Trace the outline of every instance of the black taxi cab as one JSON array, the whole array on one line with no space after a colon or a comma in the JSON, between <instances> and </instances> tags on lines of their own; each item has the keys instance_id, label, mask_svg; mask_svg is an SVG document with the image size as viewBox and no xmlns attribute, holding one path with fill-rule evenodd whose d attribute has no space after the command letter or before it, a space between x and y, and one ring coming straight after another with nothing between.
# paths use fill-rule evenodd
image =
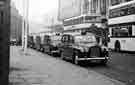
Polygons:
<instances>
[{"instance_id":1,"label":"black taxi cab","mask_svg":"<svg viewBox=\"0 0 135 85\"><path fill-rule=\"evenodd\" d=\"M61 34L58 33L58 34L50 36L51 43L50 41L51 49L50 47L51 55L57 56L55 55L57 54L58 56L59 52L59 49L61 41Z\"/></svg>"},{"instance_id":2,"label":"black taxi cab","mask_svg":"<svg viewBox=\"0 0 135 85\"><path fill-rule=\"evenodd\" d=\"M33 36L28 36L28 47L33 48L34 46L34 40Z\"/></svg>"},{"instance_id":3,"label":"black taxi cab","mask_svg":"<svg viewBox=\"0 0 135 85\"><path fill-rule=\"evenodd\" d=\"M34 44L34 48L39 51L40 51L40 46L41 40L40 36L36 36L34 42L35 40Z\"/></svg>"},{"instance_id":4,"label":"black taxi cab","mask_svg":"<svg viewBox=\"0 0 135 85\"><path fill-rule=\"evenodd\" d=\"M51 43L50 35L44 35L42 40L41 43L41 51L45 53L50 54L51 48L50 41Z\"/></svg>"},{"instance_id":5,"label":"black taxi cab","mask_svg":"<svg viewBox=\"0 0 135 85\"><path fill-rule=\"evenodd\" d=\"M48 34L41 36L41 46L40 47L42 48L40 48L42 52L43 52L50 55L58 53L58 48L61 41L61 36L57 34L57 35L52 34L54 35L46 35Z\"/></svg>"},{"instance_id":6,"label":"black taxi cab","mask_svg":"<svg viewBox=\"0 0 135 85\"><path fill-rule=\"evenodd\" d=\"M78 64L80 64L81 61L99 61L101 64L106 65L107 62L109 58L108 49L108 48L101 44L100 41L101 39L99 37L92 33L84 33L86 34L74 35L68 34L64 34L61 39L60 55L60 58L63 59L69 59L73 61L73 63Z\"/></svg>"}]
</instances>

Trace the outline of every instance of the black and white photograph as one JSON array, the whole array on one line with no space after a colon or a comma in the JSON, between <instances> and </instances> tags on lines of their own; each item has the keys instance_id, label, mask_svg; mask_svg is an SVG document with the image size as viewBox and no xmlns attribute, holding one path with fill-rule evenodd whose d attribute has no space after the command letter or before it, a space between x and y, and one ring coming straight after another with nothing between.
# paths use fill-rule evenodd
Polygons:
<instances>
[{"instance_id":1,"label":"black and white photograph","mask_svg":"<svg viewBox=\"0 0 135 85\"><path fill-rule=\"evenodd\" d=\"M0 85L135 85L135 0L0 0Z\"/></svg>"}]
</instances>

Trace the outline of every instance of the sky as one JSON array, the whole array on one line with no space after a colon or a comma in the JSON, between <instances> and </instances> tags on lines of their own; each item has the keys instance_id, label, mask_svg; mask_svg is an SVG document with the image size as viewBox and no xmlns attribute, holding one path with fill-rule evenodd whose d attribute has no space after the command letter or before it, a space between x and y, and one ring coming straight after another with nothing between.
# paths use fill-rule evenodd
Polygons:
<instances>
[{"instance_id":1,"label":"sky","mask_svg":"<svg viewBox=\"0 0 135 85\"><path fill-rule=\"evenodd\" d=\"M57 22L56 18L57 19L58 4L58 0L29 0L29 20L31 23L32 26L32 22L34 24L32 28L31 26L31 30L37 32L39 29L37 30L37 28L33 28L36 27L38 27L40 24L39 28L40 27L41 28L47 25L50 25L52 22L52 18ZM17 8L18 9L20 14L24 13L23 12L22 10L23 6L23 1L25 0L12 0L15 4ZM34 26L36 25L37 25L37 26Z\"/></svg>"}]
</instances>

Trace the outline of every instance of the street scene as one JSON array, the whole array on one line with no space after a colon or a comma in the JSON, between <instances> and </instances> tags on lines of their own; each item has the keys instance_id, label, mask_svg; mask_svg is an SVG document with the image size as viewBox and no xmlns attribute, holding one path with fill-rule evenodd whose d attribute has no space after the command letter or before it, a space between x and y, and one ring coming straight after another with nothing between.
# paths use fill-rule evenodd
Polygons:
<instances>
[{"instance_id":1,"label":"street scene","mask_svg":"<svg viewBox=\"0 0 135 85\"><path fill-rule=\"evenodd\" d=\"M8 85L135 85L135 0L7 0L5 1L0 1L0 31L2 36L0 36L1 43L0 50L1 50L0 55L2 56L0 59L0 67L8 70L0 70L0 76L8 74L8 78L7 77L0 78L0 82L8 79Z\"/></svg>"},{"instance_id":2,"label":"street scene","mask_svg":"<svg viewBox=\"0 0 135 85\"><path fill-rule=\"evenodd\" d=\"M133 76L115 67L114 67L110 64L107 66L102 66L98 65L94 66L88 65L90 66L84 67L78 66L67 61L64 61L58 58L47 55L36 51L31 49L28 49L28 54L26 55L22 53L21 48L22 47L14 47L14 46L9 49L13 50L11 52L11 62L10 66L11 72L9 78L10 85L126 85L126 83L130 85L134 85L131 82L134 77L135 79L135 76ZM128 76L128 80L127 78ZM131 77L133 78L130 78Z\"/></svg>"}]
</instances>

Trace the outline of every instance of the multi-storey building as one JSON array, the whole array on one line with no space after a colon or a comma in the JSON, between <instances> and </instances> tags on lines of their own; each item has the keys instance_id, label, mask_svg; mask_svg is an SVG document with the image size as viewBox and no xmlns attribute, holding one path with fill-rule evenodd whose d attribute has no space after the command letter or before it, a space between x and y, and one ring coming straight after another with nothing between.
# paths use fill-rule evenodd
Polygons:
<instances>
[{"instance_id":1,"label":"multi-storey building","mask_svg":"<svg viewBox=\"0 0 135 85\"><path fill-rule=\"evenodd\" d=\"M10 13L11 17L10 22L11 22L10 31L10 40L13 41L18 42L16 43L21 42L22 28L22 16L20 15L13 2L11 2L11 8L9 9L11 9Z\"/></svg>"},{"instance_id":2,"label":"multi-storey building","mask_svg":"<svg viewBox=\"0 0 135 85\"><path fill-rule=\"evenodd\" d=\"M109 0L83 0L82 3L83 11L82 9L83 12L81 13L85 14L96 15L94 14L99 15L106 16L107 14L107 12L109 4Z\"/></svg>"}]
</instances>

